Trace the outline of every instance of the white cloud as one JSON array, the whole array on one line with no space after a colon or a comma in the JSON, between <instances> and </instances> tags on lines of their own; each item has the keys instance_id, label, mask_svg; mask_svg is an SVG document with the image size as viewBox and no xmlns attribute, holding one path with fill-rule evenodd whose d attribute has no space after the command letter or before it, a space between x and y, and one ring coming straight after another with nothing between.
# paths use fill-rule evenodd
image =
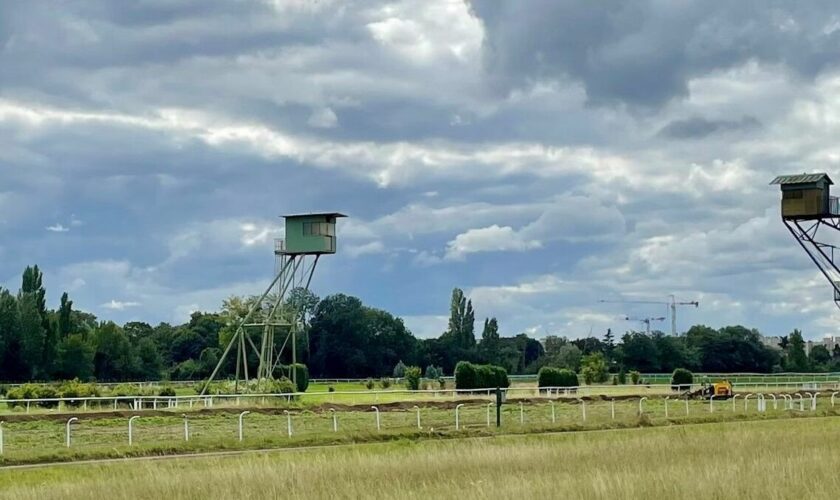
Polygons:
<instances>
[{"instance_id":1,"label":"white cloud","mask_svg":"<svg viewBox=\"0 0 840 500\"><path fill-rule=\"evenodd\" d=\"M365 255L380 254L385 252L385 245L380 241L374 241L359 245L348 245L345 250L350 257L357 257Z\"/></svg>"},{"instance_id":2,"label":"white cloud","mask_svg":"<svg viewBox=\"0 0 840 500\"><path fill-rule=\"evenodd\" d=\"M328 107L324 107L313 111L307 121L308 125L315 128L333 128L337 126L338 122L338 117L332 109Z\"/></svg>"},{"instance_id":3,"label":"white cloud","mask_svg":"<svg viewBox=\"0 0 840 500\"><path fill-rule=\"evenodd\" d=\"M121 311L130 308L141 306L142 304L138 302L130 301L118 301L113 299L109 302L101 305L103 308L112 310Z\"/></svg>"},{"instance_id":4,"label":"white cloud","mask_svg":"<svg viewBox=\"0 0 840 500\"><path fill-rule=\"evenodd\" d=\"M524 251L542 247L541 241L522 239L521 235L508 226L501 227L496 224L485 228L471 229L464 233L458 235L448 243L445 256L449 260L461 260L468 254L482 252L513 251Z\"/></svg>"},{"instance_id":5,"label":"white cloud","mask_svg":"<svg viewBox=\"0 0 840 500\"><path fill-rule=\"evenodd\" d=\"M56 223L56 224L46 227L46 230L52 232L57 232L59 233L68 232L71 230L67 227L66 227L59 223Z\"/></svg>"}]
</instances>

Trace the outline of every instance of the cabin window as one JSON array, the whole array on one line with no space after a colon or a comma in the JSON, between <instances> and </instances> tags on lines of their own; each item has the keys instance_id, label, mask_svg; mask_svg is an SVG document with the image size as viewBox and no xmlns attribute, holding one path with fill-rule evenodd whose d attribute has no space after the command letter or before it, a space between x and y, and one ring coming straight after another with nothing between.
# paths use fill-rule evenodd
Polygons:
<instances>
[{"instance_id":1,"label":"cabin window","mask_svg":"<svg viewBox=\"0 0 840 500\"><path fill-rule=\"evenodd\" d=\"M802 190L785 190L787 191L783 191L783 199L802 199L803 197L804 191Z\"/></svg>"},{"instance_id":2,"label":"cabin window","mask_svg":"<svg viewBox=\"0 0 840 500\"><path fill-rule=\"evenodd\" d=\"M303 236L334 236L334 226L328 223L309 222L305 222L303 225Z\"/></svg>"}]
</instances>

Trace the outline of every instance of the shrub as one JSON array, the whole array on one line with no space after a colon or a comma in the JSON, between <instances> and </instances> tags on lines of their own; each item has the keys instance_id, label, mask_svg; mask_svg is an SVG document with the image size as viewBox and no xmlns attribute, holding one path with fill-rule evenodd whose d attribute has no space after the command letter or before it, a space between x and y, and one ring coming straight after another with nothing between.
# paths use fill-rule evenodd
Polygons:
<instances>
[{"instance_id":1,"label":"shrub","mask_svg":"<svg viewBox=\"0 0 840 500\"><path fill-rule=\"evenodd\" d=\"M333 393L331 392L335 392L335 388L333 386L329 386L328 388L328 392Z\"/></svg>"},{"instance_id":2,"label":"shrub","mask_svg":"<svg viewBox=\"0 0 840 500\"><path fill-rule=\"evenodd\" d=\"M391 385L391 379L386 377L384 377L380 379L380 385L382 389L388 389Z\"/></svg>"},{"instance_id":3,"label":"shrub","mask_svg":"<svg viewBox=\"0 0 840 500\"><path fill-rule=\"evenodd\" d=\"M393 370L393 377L396 378L402 378L405 376L406 370L407 368L405 364L400 360L395 366Z\"/></svg>"},{"instance_id":4,"label":"shrub","mask_svg":"<svg viewBox=\"0 0 840 500\"><path fill-rule=\"evenodd\" d=\"M293 369L296 373L297 392L306 392L309 385L309 372L307 366L303 364L297 363L288 366L284 368L284 372L289 373L289 378L293 380L292 373Z\"/></svg>"},{"instance_id":5,"label":"shrub","mask_svg":"<svg viewBox=\"0 0 840 500\"><path fill-rule=\"evenodd\" d=\"M290 394L298 392L295 383L285 377L279 379L275 379L268 381L268 388L270 393L275 394Z\"/></svg>"},{"instance_id":6,"label":"shrub","mask_svg":"<svg viewBox=\"0 0 840 500\"><path fill-rule=\"evenodd\" d=\"M633 385L639 384L641 379L641 375L638 371L632 370L634 371L630 371L629 376L630 374L631 381Z\"/></svg>"},{"instance_id":7,"label":"shrub","mask_svg":"<svg viewBox=\"0 0 840 500\"><path fill-rule=\"evenodd\" d=\"M36 388L36 398L40 399L59 398L60 396L59 392L55 387L48 385L44 385ZM38 403L38 406L46 408L52 408L58 406L58 401L43 401Z\"/></svg>"},{"instance_id":8,"label":"shrub","mask_svg":"<svg viewBox=\"0 0 840 500\"><path fill-rule=\"evenodd\" d=\"M690 387L693 382L693 373L686 369L682 368L678 368L673 371L671 381L671 385L673 390L690 389Z\"/></svg>"},{"instance_id":9,"label":"shrub","mask_svg":"<svg viewBox=\"0 0 840 500\"><path fill-rule=\"evenodd\" d=\"M442 390L446 389L446 382L444 378L443 377L439 377L438 380L439 389Z\"/></svg>"},{"instance_id":10,"label":"shrub","mask_svg":"<svg viewBox=\"0 0 840 500\"><path fill-rule=\"evenodd\" d=\"M69 381L66 381L59 385L57 391L60 397L70 399L66 402L68 406L76 407L81 405L83 402L72 398L82 398L99 396L100 394L98 387L94 384L88 384L80 382L77 378Z\"/></svg>"},{"instance_id":11,"label":"shrub","mask_svg":"<svg viewBox=\"0 0 840 500\"><path fill-rule=\"evenodd\" d=\"M439 367L432 365L426 367L424 378L431 380L437 380L443 376L443 370Z\"/></svg>"},{"instance_id":12,"label":"shrub","mask_svg":"<svg viewBox=\"0 0 840 500\"><path fill-rule=\"evenodd\" d=\"M419 390L420 386L421 376L421 369L415 366L411 366L406 368L404 374L405 385L407 389L412 390Z\"/></svg>"},{"instance_id":13,"label":"shrub","mask_svg":"<svg viewBox=\"0 0 840 500\"><path fill-rule=\"evenodd\" d=\"M627 381L627 374L624 368L622 367L618 373L618 383L622 385L625 385Z\"/></svg>"},{"instance_id":14,"label":"shrub","mask_svg":"<svg viewBox=\"0 0 840 500\"><path fill-rule=\"evenodd\" d=\"M174 388L170 386L164 386L159 390L158 395L162 397L174 397L176 396L176 392Z\"/></svg>"},{"instance_id":15,"label":"shrub","mask_svg":"<svg viewBox=\"0 0 840 500\"><path fill-rule=\"evenodd\" d=\"M612 385L618 385L618 380L617 375L613 375L612 378Z\"/></svg>"},{"instance_id":16,"label":"shrub","mask_svg":"<svg viewBox=\"0 0 840 500\"><path fill-rule=\"evenodd\" d=\"M579 385L578 378L574 372L568 369L561 369L553 367L542 367L538 374L538 383L539 387L575 387Z\"/></svg>"},{"instance_id":17,"label":"shrub","mask_svg":"<svg viewBox=\"0 0 840 500\"><path fill-rule=\"evenodd\" d=\"M586 384L596 384L606 382L609 375L605 357L602 353L596 352L583 357L581 364L581 373Z\"/></svg>"},{"instance_id":18,"label":"shrub","mask_svg":"<svg viewBox=\"0 0 840 500\"><path fill-rule=\"evenodd\" d=\"M365 386L368 390L372 390L375 386L375 384L373 380L369 378L369 379L366 380L364 384Z\"/></svg>"},{"instance_id":19,"label":"shrub","mask_svg":"<svg viewBox=\"0 0 840 500\"><path fill-rule=\"evenodd\" d=\"M486 389L498 387L508 388L510 383L505 369L494 365L475 365L465 361L461 361L456 365L455 372L455 384L457 389Z\"/></svg>"},{"instance_id":20,"label":"shrub","mask_svg":"<svg viewBox=\"0 0 840 500\"><path fill-rule=\"evenodd\" d=\"M6 385L0 384L0 396L6 396L7 392L8 392L8 388Z\"/></svg>"}]
</instances>

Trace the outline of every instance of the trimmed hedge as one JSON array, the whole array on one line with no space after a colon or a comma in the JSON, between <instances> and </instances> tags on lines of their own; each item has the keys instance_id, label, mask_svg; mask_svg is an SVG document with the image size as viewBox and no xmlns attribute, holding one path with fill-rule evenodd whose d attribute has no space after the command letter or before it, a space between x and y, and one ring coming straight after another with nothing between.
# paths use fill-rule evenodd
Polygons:
<instances>
[{"instance_id":1,"label":"trimmed hedge","mask_svg":"<svg viewBox=\"0 0 840 500\"><path fill-rule=\"evenodd\" d=\"M460 361L455 368L455 381L457 389L486 389L499 387L506 388L510 386L510 384L506 370L502 367L491 365L478 365L464 361Z\"/></svg>"},{"instance_id":2,"label":"trimmed hedge","mask_svg":"<svg viewBox=\"0 0 840 500\"><path fill-rule=\"evenodd\" d=\"M579 386L577 374L571 370L567 369L562 369L551 367L542 367L538 373L538 383L539 387L575 387Z\"/></svg>"},{"instance_id":3,"label":"trimmed hedge","mask_svg":"<svg viewBox=\"0 0 840 500\"><path fill-rule=\"evenodd\" d=\"M678 368L673 371L671 382L672 390L688 389L693 383L693 373L686 369L682 368Z\"/></svg>"},{"instance_id":4,"label":"trimmed hedge","mask_svg":"<svg viewBox=\"0 0 840 500\"><path fill-rule=\"evenodd\" d=\"M309 385L309 372L307 366L298 362L297 364L287 365L281 366L282 377L285 377L291 380L294 380L292 370L296 371L297 379L297 392L306 392Z\"/></svg>"}]
</instances>

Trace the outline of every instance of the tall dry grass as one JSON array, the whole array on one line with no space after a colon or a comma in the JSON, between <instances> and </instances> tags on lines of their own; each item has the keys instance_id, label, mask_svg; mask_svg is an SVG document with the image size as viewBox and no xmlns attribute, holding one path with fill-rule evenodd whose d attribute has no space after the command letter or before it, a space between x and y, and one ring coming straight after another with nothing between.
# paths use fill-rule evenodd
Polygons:
<instances>
[{"instance_id":1,"label":"tall dry grass","mask_svg":"<svg viewBox=\"0 0 840 500\"><path fill-rule=\"evenodd\" d=\"M136 499L279 498L504 498L717 499L726 498L771 500L837 498L840 486L840 418L714 424L553 435L496 437L491 439L391 443L340 448L264 454L239 457L186 459L94 465L72 465L33 470L0 472L0 497L8 500L82 498Z\"/></svg>"}]
</instances>

